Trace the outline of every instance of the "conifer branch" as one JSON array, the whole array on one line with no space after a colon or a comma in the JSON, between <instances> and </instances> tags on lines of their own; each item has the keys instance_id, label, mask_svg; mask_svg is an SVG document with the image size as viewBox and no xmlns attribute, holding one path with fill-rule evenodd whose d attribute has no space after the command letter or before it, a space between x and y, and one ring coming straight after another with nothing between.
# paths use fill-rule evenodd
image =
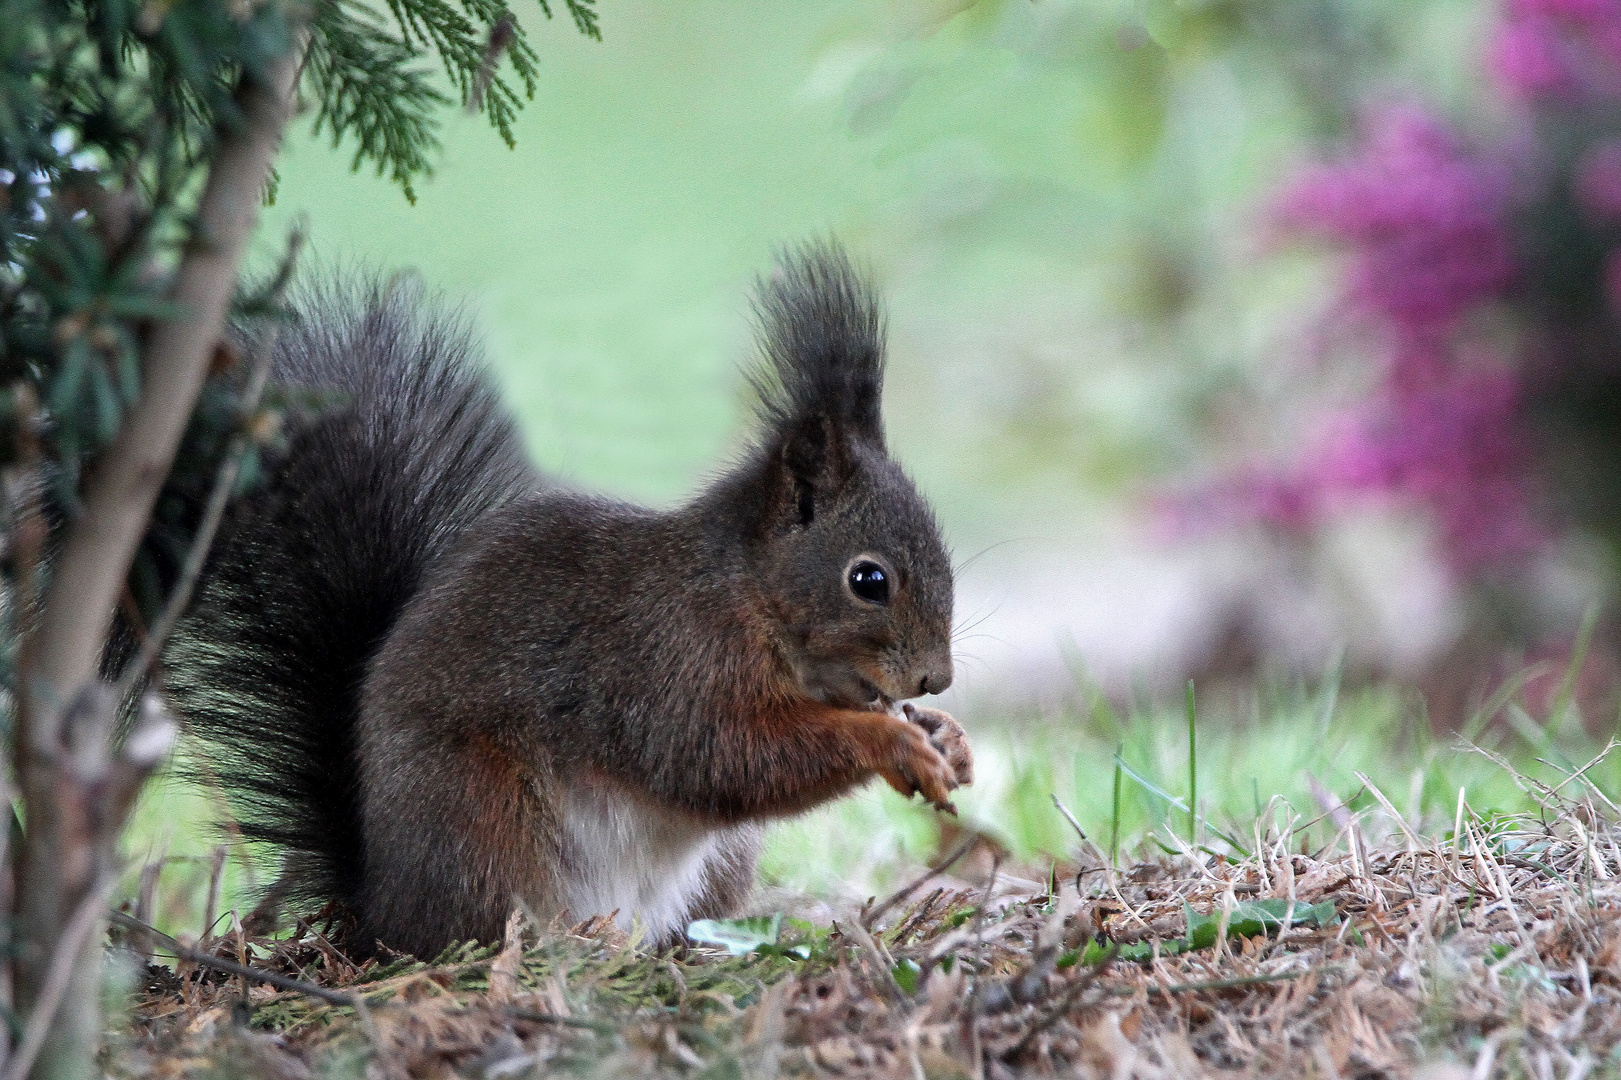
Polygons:
<instances>
[{"instance_id":1,"label":"conifer branch","mask_svg":"<svg viewBox=\"0 0 1621 1080\"><path fill-rule=\"evenodd\" d=\"M354 144L352 170L368 164L400 185L409 200L415 201L414 178L431 175L433 154L438 150L437 109L450 101L421 62L435 55L464 107L484 113L506 144L514 146L517 113L538 90L539 58L506 0L386 0L387 20L354 0L326 0L317 10L306 82L319 104L313 127L336 147L351 138ZM595 40L602 39L594 0L564 0L577 31ZM541 11L550 19L553 10L542 0Z\"/></svg>"},{"instance_id":2,"label":"conifer branch","mask_svg":"<svg viewBox=\"0 0 1621 1080\"><path fill-rule=\"evenodd\" d=\"M197 211L194 238L175 276L170 299L186 314L154 324L145 346L142 394L87 482L83 510L67 531L37 623L24 648L24 701L53 714L93 677L117 600L156 498L186 427L222 331L239 263L259 213L261 192L293 107L293 90L306 36L300 33L294 47L268 65L262 81L244 74L237 97L242 121L221 137ZM37 745L50 745L51 730L29 730L26 736ZM25 712L40 720L42 710L25 705Z\"/></svg>"}]
</instances>

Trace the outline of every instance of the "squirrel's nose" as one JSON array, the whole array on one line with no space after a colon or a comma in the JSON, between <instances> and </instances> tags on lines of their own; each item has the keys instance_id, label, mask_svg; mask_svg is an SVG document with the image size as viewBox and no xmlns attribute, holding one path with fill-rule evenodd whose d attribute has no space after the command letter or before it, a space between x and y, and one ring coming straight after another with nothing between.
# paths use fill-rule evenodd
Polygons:
<instances>
[{"instance_id":1,"label":"squirrel's nose","mask_svg":"<svg viewBox=\"0 0 1621 1080\"><path fill-rule=\"evenodd\" d=\"M925 674L920 684L920 690L922 694L940 694L949 687L953 680L953 672L951 664L948 659L943 665L933 668Z\"/></svg>"}]
</instances>

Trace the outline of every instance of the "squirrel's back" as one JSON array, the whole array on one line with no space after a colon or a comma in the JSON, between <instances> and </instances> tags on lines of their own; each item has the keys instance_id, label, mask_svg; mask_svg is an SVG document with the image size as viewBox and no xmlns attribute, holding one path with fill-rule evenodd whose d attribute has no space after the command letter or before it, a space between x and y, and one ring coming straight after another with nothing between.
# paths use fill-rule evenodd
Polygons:
<instances>
[{"instance_id":1,"label":"squirrel's back","mask_svg":"<svg viewBox=\"0 0 1621 1080\"><path fill-rule=\"evenodd\" d=\"M366 665L429 567L468 524L492 508L542 484L524 454L515 425L484 374L478 347L465 318L432 304L413 283L365 281L329 285L305 293L293 304L299 316L275 335L272 377L277 387L317 398L310 417L293 416L285 450L272 461L264 482L232 509L213 550L195 604L168 651L168 684L201 748L196 769L234 794L233 810L244 837L279 844L294 863L294 900L350 900L362 875L354 725Z\"/></svg>"}]
</instances>

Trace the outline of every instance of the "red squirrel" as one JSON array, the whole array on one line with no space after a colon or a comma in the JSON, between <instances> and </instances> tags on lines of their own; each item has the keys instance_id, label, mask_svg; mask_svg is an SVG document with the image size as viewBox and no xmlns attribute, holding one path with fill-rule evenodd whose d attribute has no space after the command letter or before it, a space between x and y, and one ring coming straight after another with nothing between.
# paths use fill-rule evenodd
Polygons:
<instances>
[{"instance_id":1,"label":"red squirrel","mask_svg":"<svg viewBox=\"0 0 1621 1080\"><path fill-rule=\"evenodd\" d=\"M410 289L327 289L274 342L273 377L285 387L326 392L340 403L297 422L265 481L233 509L167 659L168 686L200 745L205 771L225 783L243 834L286 851L281 888L293 902L340 905L357 953L381 946L430 958L455 940L496 938L517 902L541 916L616 914L660 944L678 941L690 920L736 913L751 891L763 824L838 797L874 776L947 810L951 791L973 777L964 729L943 712L896 705L951 684L952 566L931 509L887 451L880 412L885 330L878 299L834 243L796 248L758 288L757 429L741 456L686 504L662 511L567 489L531 468L462 323L424 305Z\"/></svg>"}]
</instances>

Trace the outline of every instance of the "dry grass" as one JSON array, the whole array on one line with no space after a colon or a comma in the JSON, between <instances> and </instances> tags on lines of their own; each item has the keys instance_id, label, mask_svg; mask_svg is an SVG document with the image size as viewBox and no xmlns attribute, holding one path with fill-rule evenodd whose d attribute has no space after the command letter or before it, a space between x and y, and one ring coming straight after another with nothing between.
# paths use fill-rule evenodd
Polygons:
<instances>
[{"instance_id":1,"label":"dry grass","mask_svg":"<svg viewBox=\"0 0 1621 1080\"><path fill-rule=\"evenodd\" d=\"M775 946L740 956L700 947L655 956L605 921L537 929L515 918L501 948L463 948L428 964L404 960L356 968L311 928L285 940L247 939L239 931L201 944L209 951L360 996L362 1010L209 972L192 964L156 969L109 1053L110 1071L126 1077L235 1075L501 1078L552 1073L720 1077L806 1075L923 1077L1043 1075L1102 1077L1621 1077L1621 812L1580 776L1551 785L1515 775L1539 809L1526 815L1478 815L1459 799L1455 830L1442 838L1418 837L1378 791L1376 809L1355 815L1327 796L1323 814L1339 836L1323 851L1302 850L1307 822L1279 803L1254 824L1253 855L1234 858L1187 850L1115 871L1092 845L1041 887L994 869L983 882L934 876L873 920L854 912L827 928L795 923Z\"/></svg>"}]
</instances>

